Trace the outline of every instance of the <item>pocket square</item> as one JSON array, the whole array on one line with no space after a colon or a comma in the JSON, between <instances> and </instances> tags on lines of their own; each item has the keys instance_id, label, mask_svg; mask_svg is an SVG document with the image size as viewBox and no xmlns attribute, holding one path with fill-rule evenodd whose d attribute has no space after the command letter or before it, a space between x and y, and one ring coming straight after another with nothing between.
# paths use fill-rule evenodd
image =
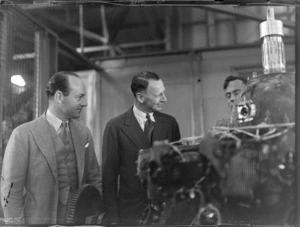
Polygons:
<instances>
[{"instance_id":1,"label":"pocket square","mask_svg":"<svg viewBox=\"0 0 300 227\"><path fill-rule=\"evenodd\" d=\"M86 148L90 145L89 144L90 143L85 144L85 148Z\"/></svg>"}]
</instances>

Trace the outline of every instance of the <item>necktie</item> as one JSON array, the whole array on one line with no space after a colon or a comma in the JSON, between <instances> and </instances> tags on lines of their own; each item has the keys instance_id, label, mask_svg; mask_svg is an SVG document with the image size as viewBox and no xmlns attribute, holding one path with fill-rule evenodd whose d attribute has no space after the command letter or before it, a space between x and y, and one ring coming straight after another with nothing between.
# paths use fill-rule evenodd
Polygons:
<instances>
[{"instance_id":1,"label":"necktie","mask_svg":"<svg viewBox=\"0 0 300 227\"><path fill-rule=\"evenodd\" d=\"M63 143L66 147L67 149L69 145L68 135L68 131L67 129L68 125L67 122L64 121L61 123L60 130L59 134L58 134Z\"/></svg>"},{"instance_id":2,"label":"necktie","mask_svg":"<svg viewBox=\"0 0 300 227\"><path fill-rule=\"evenodd\" d=\"M146 114L146 117L147 121L145 122L144 131L145 134L149 140L150 144L152 144L152 139L154 128L154 122L150 119L150 115L148 114Z\"/></svg>"}]
</instances>

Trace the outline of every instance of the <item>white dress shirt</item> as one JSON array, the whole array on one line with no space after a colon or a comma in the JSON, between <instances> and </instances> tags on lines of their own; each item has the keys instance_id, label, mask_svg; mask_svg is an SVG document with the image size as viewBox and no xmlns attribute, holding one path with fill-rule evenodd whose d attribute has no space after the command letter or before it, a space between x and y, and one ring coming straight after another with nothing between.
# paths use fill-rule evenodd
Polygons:
<instances>
[{"instance_id":1,"label":"white dress shirt","mask_svg":"<svg viewBox=\"0 0 300 227\"><path fill-rule=\"evenodd\" d=\"M55 131L59 134L59 131L61 127L62 120L55 115L48 109L46 113L46 118L50 124L54 127ZM68 122L67 120L67 129L69 132L69 127Z\"/></svg>"},{"instance_id":2,"label":"white dress shirt","mask_svg":"<svg viewBox=\"0 0 300 227\"><path fill-rule=\"evenodd\" d=\"M139 124L143 131L144 131L145 124L147 120L146 115L146 113L145 113L140 110L134 105L133 108L133 112ZM148 114L150 115L150 119L154 122L155 122L154 115L153 117L153 112Z\"/></svg>"}]
</instances>

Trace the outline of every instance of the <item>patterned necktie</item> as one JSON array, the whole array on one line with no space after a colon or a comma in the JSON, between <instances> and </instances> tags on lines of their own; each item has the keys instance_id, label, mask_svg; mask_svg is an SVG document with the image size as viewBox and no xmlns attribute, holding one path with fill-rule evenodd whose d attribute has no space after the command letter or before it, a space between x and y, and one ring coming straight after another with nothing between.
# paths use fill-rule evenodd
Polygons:
<instances>
[{"instance_id":1,"label":"patterned necktie","mask_svg":"<svg viewBox=\"0 0 300 227\"><path fill-rule=\"evenodd\" d=\"M68 123L64 121L63 120L60 127L60 131L59 134L58 134L64 145L68 148L69 144L68 136L68 132L67 127L68 129Z\"/></svg>"},{"instance_id":2,"label":"patterned necktie","mask_svg":"<svg viewBox=\"0 0 300 227\"><path fill-rule=\"evenodd\" d=\"M150 119L150 115L148 114L146 114L147 121L145 122L144 131L144 132L149 140L150 144L152 144L152 139L154 128L154 122Z\"/></svg>"}]
</instances>

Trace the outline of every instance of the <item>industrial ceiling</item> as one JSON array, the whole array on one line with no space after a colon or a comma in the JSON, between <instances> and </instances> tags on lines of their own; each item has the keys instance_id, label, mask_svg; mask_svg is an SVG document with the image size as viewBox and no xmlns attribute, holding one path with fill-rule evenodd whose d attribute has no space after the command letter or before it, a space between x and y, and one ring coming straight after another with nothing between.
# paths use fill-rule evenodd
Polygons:
<instances>
[{"instance_id":1,"label":"industrial ceiling","mask_svg":"<svg viewBox=\"0 0 300 227\"><path fill-rule=\"evenodd\" d=\"M21 8L25 13L56 34L59 39L80 55L88 60L93 64L99 60L114 57L125 57L142 54L152 54L165 52L207 48L215 48L259 43L258 24L266 19L266 7L271 6L275 7L276 19L283 21L286 34L285 40L294 40L295 14L295 6L299 5L299 1L293 0L208 0L181 1L177 0L102 0L86 0L1 0L2 5L13 5ZM256 24L254 30L258 30L252 37L245 38L239 38L249 28L240 25L248 21ZM230 28L231 36L223 35L226 27ZM200 37L198 41L186 37ZM201 30L199 27L206 28Z\"/></svg>"}]
</instances>

